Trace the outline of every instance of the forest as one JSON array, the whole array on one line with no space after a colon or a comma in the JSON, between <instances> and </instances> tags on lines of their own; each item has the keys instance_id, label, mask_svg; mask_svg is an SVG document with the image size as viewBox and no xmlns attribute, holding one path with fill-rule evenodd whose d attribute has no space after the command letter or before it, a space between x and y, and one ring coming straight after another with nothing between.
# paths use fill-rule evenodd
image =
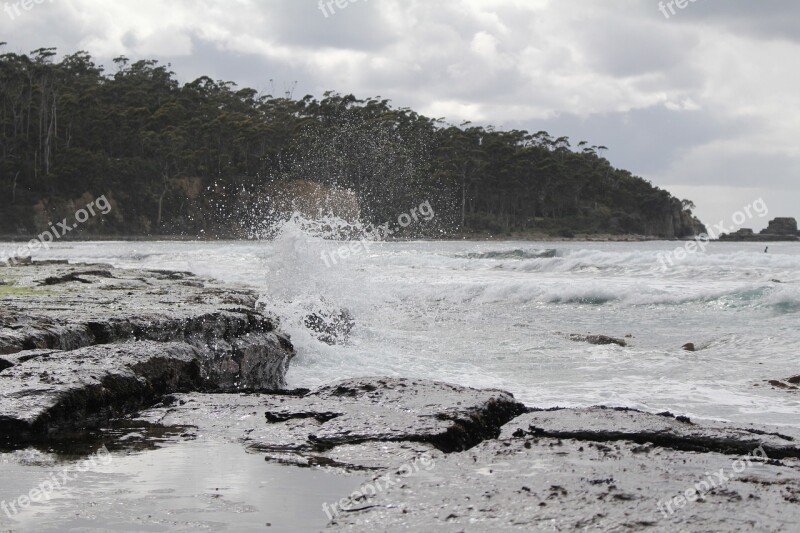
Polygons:
<instances>
[{"instance_id":1,"label":"forest","mask_svg":"<svg viewBox=\"0 0 800 533\"><path fill-rule=\"evenodd\" d=\"M632 234L676 239L701 233L705 229L692 213L693 202L680 199L625 170L614 168L604 156L607 148L542 132L508 131L467 123L456 125L392 105L388 99L327 92L322 97L262 94L231 82L202 77L182 85L168 66L151 59L133 60L118 56L108 72L85 51L60 56L55 48L41 48L28 54L0 53L0 236L31 236L103 194L114 208L107 216L89 221L81 230L82 237L157 236L220 238L248 238L275 213L275 192L297 180L350 191L357 199L364 222L381 224L428 200L436 210L435 224L408 228L409 236L446 238L467 235L517 235L529 233L563 237L585 234Z\"/></svg>"}]
</instances>

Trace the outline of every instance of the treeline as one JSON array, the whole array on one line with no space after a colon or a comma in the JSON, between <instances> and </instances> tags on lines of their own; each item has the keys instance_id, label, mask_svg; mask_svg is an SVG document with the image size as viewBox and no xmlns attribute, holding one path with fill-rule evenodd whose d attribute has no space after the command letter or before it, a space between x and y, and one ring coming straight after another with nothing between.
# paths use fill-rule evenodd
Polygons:
<instances>
[{"instance_id":1,"label":"treeline","mask_svg":"<svg viewBox=\"0 0 800 533\"><path fill-rule=\"evenodd\" d=\"M153 60L114 59L114 73L107 73L84 51L56 59L56 49L42 48L25 55L7 53L0 55L0 234L34 234L97 196L105 195L114 208L108 216L85 225L84 234L245 236L272 214L273 193L288 181L302 180L354 191L365 221L380 224L427 200L436 209L436 224L413 229L440 236L470 232L501 233L534 231L567 236L573 233L631 233L669 237L685 237L703 229L691 213L692 205L623 170L613 168L602 155L606 148L581 142L572 147L567 137L554 138L545 132L503 131L466 124L456 127L405 108L394 109L387 100L326 93L323 98L260 95L254 90L203 77L181 86L169 68Z\"/></svg>"}]
</instances>

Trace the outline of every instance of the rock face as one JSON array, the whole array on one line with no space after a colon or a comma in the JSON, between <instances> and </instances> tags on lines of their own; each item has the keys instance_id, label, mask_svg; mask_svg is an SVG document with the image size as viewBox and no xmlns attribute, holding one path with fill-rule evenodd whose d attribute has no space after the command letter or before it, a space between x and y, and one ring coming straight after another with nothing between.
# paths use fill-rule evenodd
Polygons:
<instances>
[{"instance_id":1,"label":"rock face","mask_svg":"<svg viewBox=\"0 0 800 533\"><path fill-rule=\"evenodd\" d=\"M800 451L797 432L787 436L754 427L739 429L717 424L695 425L686 420L625 410L587 409L538 412L523 415L505 426L499 439L486 441L467 451L435 458L434 468L423 469L377 491L360 489L341 504L329 527L336 531L362 531L375 527L388 531L572 531L583 530L610 531L781 531L800 521Z\"/></svg>"},{"instance_id":2,"label":"rock face","mask_svg":"<svg viewBox=\"0 0 800 533\"><path fill-rule=\"evenodd\" d=\"M795 218L784 217L782 218L776 218L769 222L768 228L760 232L765 235L785 235L798 236L798 225Z\"/></svg>"},{"instance_id":3,"label":"rock face","mask_svg":"<svg viewBox=\"0 0 800 533\"><path fill-rule=\"evenodd\" d=\"M2 269L4 279L14 282L14 296L0 294L0 435L10 437L49 432L67 427L93 423L153 404L165 394L178 391L232 391L250 389L277 389L285 386L285 373L294 351L289 339L276 330L273 319L260 313L255 307L257 296L247 291L228 288L186 273L113 270L65 265L36 265Z\"/></svg>"}]
</instances>

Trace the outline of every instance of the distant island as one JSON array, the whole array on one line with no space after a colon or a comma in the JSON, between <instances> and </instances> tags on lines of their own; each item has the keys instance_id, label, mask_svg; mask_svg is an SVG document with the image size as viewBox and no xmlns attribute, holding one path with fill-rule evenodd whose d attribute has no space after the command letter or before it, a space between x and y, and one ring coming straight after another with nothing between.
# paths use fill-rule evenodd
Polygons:
<instances>
[{"instance_id":1,"label":"distant island","mask_svg":"<svg viewBox=\"0 0 800 533\"><path fill-rule=\"evenodd\" d=\"M781 217L770 221L768 227L757 234L751 229L743 228L733 233L727 234L722 234L719 239L721 241L741 241L764 242L787 241L796 241L800 240L800 233L796 219L788 217Z\"/></svg>"},{"instance_id":2,"label":"distant island","mask_svg":"<svg viewBox=\"0 0 800 533\"><path fill-rule=\"evenodd\" d=\"M462 235L498 237L529 234L568 238L578 235L637 235L649 238L681 238L704 234L705 227L693 214L694 203L680 199L625 170L614 168L604 156L607 147L551 136L548 132L504 131L468 124L453 125L406 108L395 108L381 96L362 99L329 91L321 100L310 96L295 99L291 89L276 97L205 76L181 85L169 68L153 60L114 59L113 72L108 74L83 50L57 60L55 48L41 48L28 54L0 54L0 235L11 237L36 235L98 197L104 196L112 208L107 216L92 218L65 238L160 236L247 238L284 207L296 204L286 191L311 190L317 195L345 198L348 211L355 200L360 219L378 226L428 200L437 214L433 222L406 226L398 237L447 238Z\"/></svg>"}]
</instances>

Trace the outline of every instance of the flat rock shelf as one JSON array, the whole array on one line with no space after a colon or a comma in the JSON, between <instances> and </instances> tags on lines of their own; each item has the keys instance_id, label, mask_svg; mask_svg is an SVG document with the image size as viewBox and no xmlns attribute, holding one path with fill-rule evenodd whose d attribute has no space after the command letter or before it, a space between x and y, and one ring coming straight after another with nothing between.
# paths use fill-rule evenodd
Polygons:
<instances>
[{"instance_id":1,"label":"flat rock shelf","mask_svg":"<svg viewBox=\"0 0 800 533\"><path fill-rule=\"evenodd\" d=\"M6 290L0 290L0 436L6 440L39 436L65 429L99 423L151 405L169 393L183 391L228 391L282 388L294 350L288 337L277 330L275 319L256 310L257 295L247 290L221 286L210 280L201 280L189 273L123 270L94 265L38 264L0 269Z\"/></svg>"}]
</instances>

